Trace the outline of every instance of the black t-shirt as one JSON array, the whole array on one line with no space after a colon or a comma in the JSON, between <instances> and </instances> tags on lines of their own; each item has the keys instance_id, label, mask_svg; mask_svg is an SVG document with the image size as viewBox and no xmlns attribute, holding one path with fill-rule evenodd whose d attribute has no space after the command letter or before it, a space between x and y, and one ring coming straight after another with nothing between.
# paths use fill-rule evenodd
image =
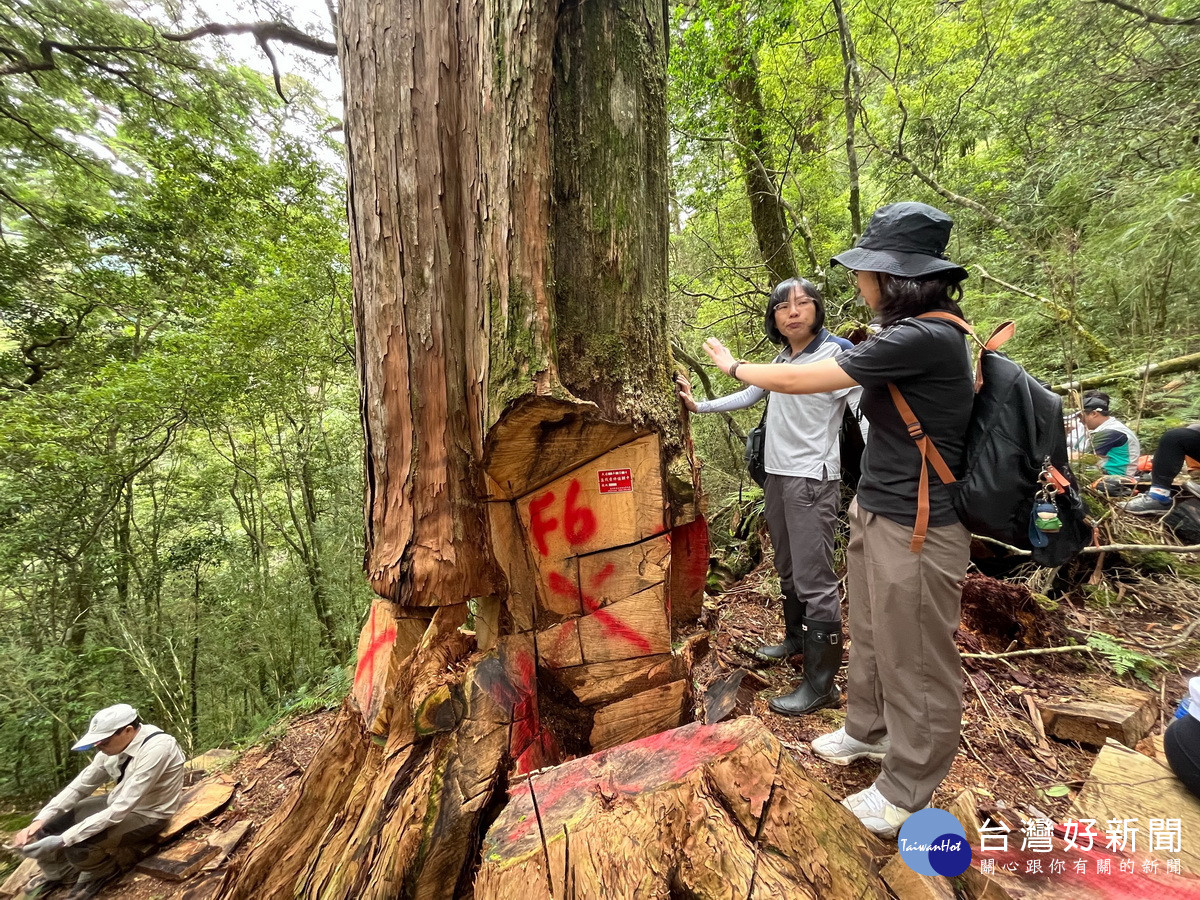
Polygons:
<instances>
[{"instance_id":1,"label":"black t-shirt","mask_svg":"<svg viewBox=\"0 0 1200 900\"><path fill-rule=\"evenodd\" d=\"M961 472L967 431L974 397L973 365L961 330L945 320L907 318L838 356L837 363L864 388L860 406L870 425L857 496L860 507L907 526L915 523L920 473L920 454L893 402L888 385L895 383L955 476ZM940 527L958 522L948 490L931 466L929 479L930 527Z\"/></svg>"}]
</instances>

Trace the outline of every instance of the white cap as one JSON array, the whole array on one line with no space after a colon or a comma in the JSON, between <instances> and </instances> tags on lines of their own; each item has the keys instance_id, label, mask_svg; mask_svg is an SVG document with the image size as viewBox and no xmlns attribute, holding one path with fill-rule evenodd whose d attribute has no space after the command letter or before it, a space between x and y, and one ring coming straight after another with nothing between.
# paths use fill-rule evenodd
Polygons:
<instances>
[{"instance_id":1,"label":"white cap","mask_svg":"<svg viewBox=\"0 0 1200 900\"><path fill-rule=\"evenodd\" d=\"M1190 700L1188 709L1188 713L1194 717L1200 720L1200 675L1189 679L1189 696Z\"/></svg>"},{"instance_id":2,"label":"white cap","mask_svg":"<svg viewBox=\"0 0 1200 900\"><path fill-rule=\"evenodd\" d=\"M88 730L71 748L75 751L84 751L92 749L98 742L102 741L133 722L138 718L138 712L129 704L117 704L99 711L92 717Z\"/></svg>"}]
</instances>

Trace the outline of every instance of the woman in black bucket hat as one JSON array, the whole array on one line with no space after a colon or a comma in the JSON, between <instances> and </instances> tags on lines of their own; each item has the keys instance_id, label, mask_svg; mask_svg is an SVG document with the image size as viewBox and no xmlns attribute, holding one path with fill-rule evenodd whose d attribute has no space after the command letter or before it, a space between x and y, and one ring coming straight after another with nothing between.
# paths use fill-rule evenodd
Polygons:
<instances>
[{"instance_id":1,"label":"woman in black bucket hat","mask_svg":"<svg viewBox=\"0 0 1200 900\"><path fill-rule=\"evenodd\" d=\"M846 556L851 648L847 677L848 705L845 727L812 741L815 754L843 766L863 757L883 761L880 776L872 786L842 801L872 832L892 838L912 812L925 807L953 761L960 737L962 669L953 634L959 622L961 585L969 559L970 534L958 520L943 480L922 470L921 431L911 432L896 402L907 405L952 472L961 469L974 393L972 366L958 321L963 316L958 304L967 270L945 256L953 220L939 209L907 201L877 210L856 247L833 258L832 263L850 269L862 298L878 316L883 330L836 358L803 367L748 364L735 360L715 338L704 345L716 365L741 381L780 393L815 393L862 385L861 409L871 425L856 499L850 509L851 537Z\"/></svg>"}]
</instances>

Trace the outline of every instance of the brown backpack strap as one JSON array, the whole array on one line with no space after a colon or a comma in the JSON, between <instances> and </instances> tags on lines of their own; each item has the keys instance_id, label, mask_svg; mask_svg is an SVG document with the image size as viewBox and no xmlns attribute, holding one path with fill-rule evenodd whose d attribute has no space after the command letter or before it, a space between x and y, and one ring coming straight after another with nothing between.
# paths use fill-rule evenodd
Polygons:
<instances>
[{"instance_id":1,"label":"brown backpack strap","mask_svg":"<svg viewBox=\"0 0 1200 900\"><path fill-rule=\"evenodd\" d=\"M960 317L945 311L936 310L918 315L916 318L938 319L951 322L968 335L973 338L980 348L980 352L976 360L975 390L977 394L983 385L982 356L984 350L996 351L1015 335L1015 323L1011 320L1002 323L994 329L992 333L986 340L981 342L976 335L972 326Z\"/></svg>"},{"instance_id":2,"label":"brown backpack strap","mask_svg":"<svg viewBox=\"0 0 1200 900\"><path fill-rule=\"evenodd\" d=\"M932 441L925 433L918 419L898 388L894 383L888 385L895 406L906 426L910 436L921 452L920 476L916 517L910 550L915 553L921 552L926 536L930 510L928 465L932 464L940 479L945 484L951 484L957 480Z\"/></svg>"}]
</instances>

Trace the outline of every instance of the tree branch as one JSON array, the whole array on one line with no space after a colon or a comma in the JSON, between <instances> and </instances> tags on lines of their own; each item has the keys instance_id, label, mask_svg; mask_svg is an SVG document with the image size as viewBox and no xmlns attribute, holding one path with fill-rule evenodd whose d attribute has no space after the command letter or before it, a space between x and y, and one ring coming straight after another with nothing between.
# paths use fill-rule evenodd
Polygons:
<instances>
[{"instance_id":1,"label":"tree branch","mask_svg":"<svg viewBox=\"0 0 1200 900\"><path fill-rule=\"evenodd\" d=\"M1200 353L1194 353L1156 363L1145 365L1139 367L1108 372L1094 373L1069 382L1065 382L1051 387L1056 393L1065 394L1071 391L1087 389L1107 385L1125 378L1142 378L1152 375L1159 375L1200 369Z\"/></svg>"},{"instance_id":2,"label":"tree branch","mask_svg":"<svg viewBox=\"0 0 1200 900\"><path fill-rule=\"evenodd\" d=\"M277 41L299 47L308 51L335 58L337 54L336 44L309 35L289 23L266 21L251 23L234 23L230 24L208 23L185 33L165 33L161 36L166 40L174 42L185 42L208 36L222 36L242 34L252 34L261 47L266 41Z\"/></svg>"},{"instance_id":3,"label":"tree branch","mask_svg":"<svg viewBox=\"0 0 1200 900\"><path fill-rule=\"evenodd\" d=\"M1094 2L1113 6L1138 16L1150 23L1155 24L1174 26L1195 26L1200 25L1200 16L1185 18L1166 17L1159 14L1147 11L1121 0L1091 0Z\"/></svg>"}]
</instances>

